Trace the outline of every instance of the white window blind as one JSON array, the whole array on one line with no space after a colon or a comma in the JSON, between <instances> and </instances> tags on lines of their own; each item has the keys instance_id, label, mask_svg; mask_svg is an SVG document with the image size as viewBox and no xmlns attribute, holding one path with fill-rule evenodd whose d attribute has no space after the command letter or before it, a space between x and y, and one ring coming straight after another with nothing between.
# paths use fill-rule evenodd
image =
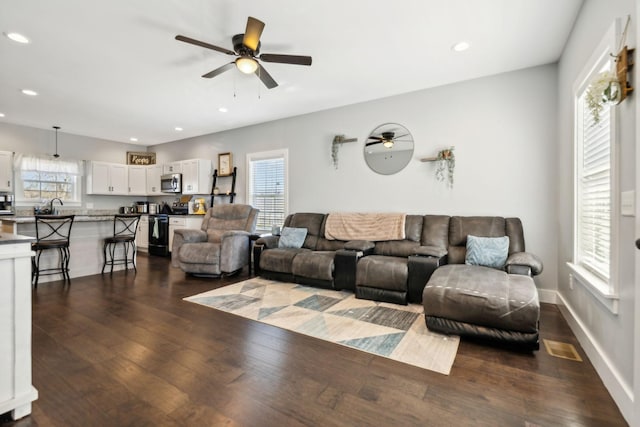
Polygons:
<instances>
[{"instance_id":1,"label":"white window blind","mask_svg":"<svg viewBox=\"0 0 640 427\"><path fill-rule=\"evenodd\" d=\"M577 194L577 263L606 282L610 279L611 214L612 201L611 194L611 126L610 108L605 106L600 114L600 121L595 123L585 100L584 92L578 101L577 125L578 129Z\"/></svg>"},{"instance_id":2,"label":"white window blind","mask_svg":"<svg viewBox=\"0 0 640 427\"><path fill-rule=\"evenodd\" d=\"M286 203L286 164L284 155L276 155L275 157L265 158L252 158L249 155L249 203L254 207L260 210L256 228L258 232L270 231L273 225L282 225L285 219Z\"/></svg>"}]
</instances>

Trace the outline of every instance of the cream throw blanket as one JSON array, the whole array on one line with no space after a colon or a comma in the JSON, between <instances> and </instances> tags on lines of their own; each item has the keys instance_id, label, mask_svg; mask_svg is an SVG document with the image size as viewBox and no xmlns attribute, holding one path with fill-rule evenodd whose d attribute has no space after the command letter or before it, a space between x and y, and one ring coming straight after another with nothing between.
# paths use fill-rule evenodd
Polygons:
<instances>
[{"instance_id":1,"label":"cream throw blanket","mask_svg":"<svg viewBox=\"0 0 640 427\"><path fill-rule=\"evenodd\" d=\"M356 240L381 241L388 240L400 240L405 239L405 224L406 214L396 213L330 213L327 218L325 226L325 238L329 240L341 240L345 241Z\"/></svg>"}]
</instances>

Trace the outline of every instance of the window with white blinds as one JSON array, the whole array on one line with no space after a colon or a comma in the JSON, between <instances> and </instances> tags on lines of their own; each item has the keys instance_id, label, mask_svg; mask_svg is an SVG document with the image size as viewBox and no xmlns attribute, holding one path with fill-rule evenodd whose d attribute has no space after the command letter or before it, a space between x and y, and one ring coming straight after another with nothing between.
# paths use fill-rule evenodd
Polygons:
<instances>
[{"instance_id":1,"label":"window with white blinds","mask_svg":"<svg viewBox=\"0 0 640 427\"><path fill-rule=\"evenodd\" d=\"M287 208L287 154L285 150L281 150L272 152L248 154L248 201L254 207L260 210L256 228L258 232L271 231L273 225L281 226L285 219Z\"/></svg>"},{"instance_id":2,"label":"window with white blinds","mask_svg":"<svg viewBox=\"0 0 640 427\"><path fill-rule=\"evenodd\" d=\"M622 33L621 20L617 20L610 27L576 79L573 86L574 116L574 209L573 258L567 265L569 269L568 287L582 286L601 304L614 314L618 314L619 298L618 288L619 276L618 254L619 216L619 182L617 144L617 111L619 107L614 105L602 105L596 121L592 109L598 105L598 101L615 75L615 58L611 55L621 43L617 36Z\"/></svg>"},{"instance_id":3,"label":"window with white blinds","mask_svg":"<svg viewBox=\"0 0 640 427\"><path fill-rule=\"evenodd\" d=\"M611 174L611 119L610 108L605 106L601 111L599 123L595 123L585 98L585 90L578 100L577 129L577 168L576 185L577 195L576 211L577 231L576 235L577 263L607 283L610 278L611 218L612 199Z\"/></svg>"}]
</instances>

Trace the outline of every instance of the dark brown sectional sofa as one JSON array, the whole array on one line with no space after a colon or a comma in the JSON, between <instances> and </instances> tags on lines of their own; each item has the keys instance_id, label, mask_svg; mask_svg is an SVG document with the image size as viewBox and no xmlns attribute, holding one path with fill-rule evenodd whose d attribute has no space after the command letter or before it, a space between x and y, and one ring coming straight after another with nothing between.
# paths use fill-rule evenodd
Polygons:
<instances>
[{"instance_id":1,"label":"dark brown sectional sofa","mask_svg":"<svg viewBox=\"0 0 640 427\"><path fill-rule=\"evenodd\" d=\"M431 330L492 340L510 342L534 349L538 348L539 301L535 284L531 277L542 272L542 265L538 258L525 251L523 227L519 218L446 216L442 215L407 215L405 221L405 238L401 240L375 241L359 240L348 241L330 240L325 237L325 228L328 214L316 213L295 213L286 218L284 227L306 228L307 234L301 248L278 248L279 236L266 236L256 240L254 248L254 262L257 274L269 279L292 282L331 289L353 291L358 298L401 304L424 303L426 324ZM504 268L499 269L465 264L466 244L468 235L486 237L509 237L508 256Z\"/></svg>"}]
</instances>

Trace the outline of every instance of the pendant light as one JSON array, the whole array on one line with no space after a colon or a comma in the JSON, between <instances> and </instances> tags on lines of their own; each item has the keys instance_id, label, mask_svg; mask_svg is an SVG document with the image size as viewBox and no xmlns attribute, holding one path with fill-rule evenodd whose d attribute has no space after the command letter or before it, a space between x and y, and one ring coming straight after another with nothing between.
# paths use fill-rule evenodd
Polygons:
<instances>
[{"instance_id":1,"label":"pendant light","mask_svg":"<svg viewBox=\"0 0 640 427\"><path fill-rule=\"evenodd\" d=\"M53 157L57 159L58 158L61 156L58 153L58 130L61 128L58 126L53 126L53 127L55 130L55 154L53 154Z\"/></svg>"}]
</instances>

